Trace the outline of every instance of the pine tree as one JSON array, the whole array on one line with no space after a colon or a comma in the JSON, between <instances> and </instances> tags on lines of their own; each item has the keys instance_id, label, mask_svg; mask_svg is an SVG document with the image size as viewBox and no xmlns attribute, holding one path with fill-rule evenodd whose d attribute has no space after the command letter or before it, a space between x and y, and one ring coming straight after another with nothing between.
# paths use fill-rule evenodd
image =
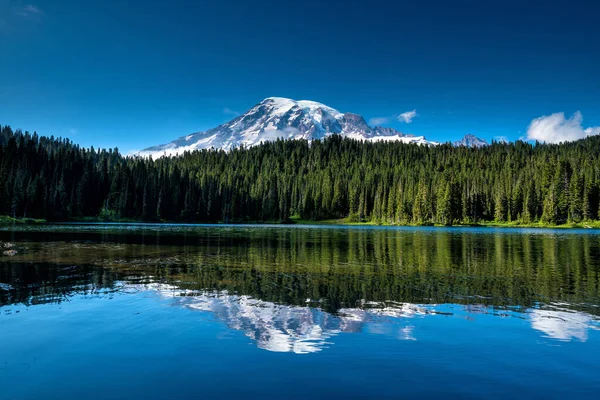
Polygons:
<instances>
[{"instance_id":1,"label":"pine tree","mask_svg":"<svg viewBox=\"0 0 600 400\"><path fill-rule=\"evenodd\" d=\"M446 183L445 185L440 185L438 189L436 201L437 211L437 223L444 225L452 225L452 210L451 193L450 184Z\"/></svg>"}]
</instances>

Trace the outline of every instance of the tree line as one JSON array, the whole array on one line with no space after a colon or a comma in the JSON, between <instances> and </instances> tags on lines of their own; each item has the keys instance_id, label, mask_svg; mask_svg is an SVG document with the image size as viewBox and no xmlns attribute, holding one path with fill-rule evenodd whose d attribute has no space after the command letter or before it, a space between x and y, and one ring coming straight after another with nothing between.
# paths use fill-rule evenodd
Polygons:
<instances>
[{"instance_id":1,"label":"tree line","mask_svg":"<svg viewBox=\"0 0 600 400\"><path fill-rule=\"evenodd\" d=\"M321 141L279 140L248 148L238 148L228 152L220 150L199 150L174 157L148 158L122 156L117 149L86 149L66 139L39 136L0 125L0 215L41 218L53 221L93 217L112 220L125 219L144 221L216 222L289 221L293 217L312 221L345 218L349 221L394 224L440 224L445 225L501 222L558 224L598 220L600 203L600 137L595 136L574 142L549 144L523 142L497 143L480 148L455 147L450 144L423 146L393 142L366 143L333 135Z\"/></svg>"}]
</instances>

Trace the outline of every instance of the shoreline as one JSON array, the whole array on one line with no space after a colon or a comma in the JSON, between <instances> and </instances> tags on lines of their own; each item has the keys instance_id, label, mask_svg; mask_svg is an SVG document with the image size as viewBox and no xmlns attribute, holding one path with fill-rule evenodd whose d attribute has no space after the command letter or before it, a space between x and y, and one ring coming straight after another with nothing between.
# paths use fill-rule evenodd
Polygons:
<instances>
[{"instance_id":1,"label":"shoreline","mask_svg":"<svg viewBox=\"0 0 600 400\"><path fill-rule=\"evenodd\" d=\"M465 224L444 225L438 224L397 224L366 222L350 222L342 220L302 221L291 223L298 225L333 225L356 226L371 226L394 227L429 227L450 228L454 227L503 228L525 228L568 229L600 229L600 221L560 224L530 223L519 223L511 222L501 223L490 221L489 222Z\"/></svg>"},{"instance_id":2,"label":"shoreline","mask_svg":"<svg viewBox=\"0 0 600 400\"><path fill-rule=\"evenodd\" d=\"M600 229L600 221L588 221L576 223L569 223L556 225L537 222L529 223L507 222L502 223L491 221L480 223L447 225L433 224L395 224L370 222L351 222L344 218L340 219L332 219L315 221L292 218L289 222L273 221L253 221L205 223L177 221L147 221L125 220L104 220L97 218L92 218L72 219L65 221L48 221L40 219L22 218L15 218L4 216L0 216L0 226L21 225L33 225L70 223L77 224L100 224L104 223L109 224L153 224L157 225L166 224L201 225L273 225L290 226L294 225L307 226L313 225L336 226L355 226L359 227L363 226L400 227L429 227L450 228L461 227L490 228L526 228L549 229Z\"/></svg>"}]
</instances>

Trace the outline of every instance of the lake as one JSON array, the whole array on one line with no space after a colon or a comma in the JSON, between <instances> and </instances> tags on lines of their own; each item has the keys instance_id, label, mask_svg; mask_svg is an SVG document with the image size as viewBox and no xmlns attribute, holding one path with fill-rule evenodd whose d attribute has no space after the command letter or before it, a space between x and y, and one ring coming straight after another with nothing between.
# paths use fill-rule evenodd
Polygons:
<instances>
[{"instance_id":1,"label":"lake","mask_svg":"<svg viewBox=\"0 0 600 400\"><path fill-rule=\"evenodd\" d=\"M225 225L65 224L0 228L0 374L0 397L4 399L231 398L440 398L598 398L600 391L600 231L588 230L497 229L489 228L387 228L373 227Z\"/></svg>"}]
</instances>

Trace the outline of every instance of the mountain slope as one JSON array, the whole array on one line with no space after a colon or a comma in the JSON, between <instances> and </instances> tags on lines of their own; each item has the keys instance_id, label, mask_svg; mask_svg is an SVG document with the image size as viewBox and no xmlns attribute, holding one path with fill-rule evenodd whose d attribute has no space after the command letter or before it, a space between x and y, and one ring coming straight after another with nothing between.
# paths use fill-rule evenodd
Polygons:
<instances>
[{"instance_id":1,"label":"mountain slope","mask_svg":"<svg viewBox=\"0 0 600 400\"><path fill-rule=\"evenodd\" d=\"M298 101L290 99L277 97L271 97L264 100L245 113L224 124L204 132L195 133L178 139L166 144L152 147L142 150L138 155L158 157L165 155L174 155L193 150L213 148L227 150L241 146L252 146L279 138L290 139L302 139L309 140L320 139L333 134L339 134L345 137L370 141L401 141L406 143L433 144L438 143L428 141L422 136L406 135L392 128L376 127L372 128L367 124L362 116L350 113L342 113L337 110L318 102L302 100Z\"/></svg>"}]
</instances>

